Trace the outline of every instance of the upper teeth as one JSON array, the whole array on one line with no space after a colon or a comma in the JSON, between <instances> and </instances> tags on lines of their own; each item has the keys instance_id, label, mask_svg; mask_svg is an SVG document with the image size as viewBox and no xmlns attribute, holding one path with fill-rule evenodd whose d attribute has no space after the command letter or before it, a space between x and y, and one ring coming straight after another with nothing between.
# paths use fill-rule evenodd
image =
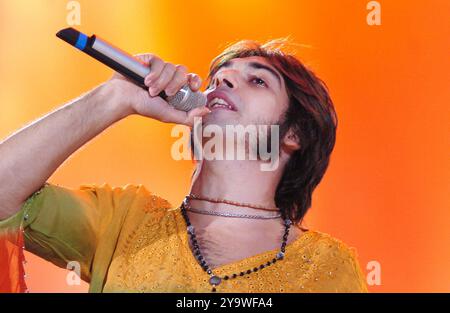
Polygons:
<instances>
[{"instance_id":1,"label":"upper teeth","mask_svg":"<svg viewBox=\"0 0 450 313\"><path fill-rule=\"evenodd\" d=\"M211 108L218 105L224 106L229 109L233 109L231 108L233 107L224 100L216 97L217 98L213 98L209 103L209 107Z\"/></svg>"}]
</instances>

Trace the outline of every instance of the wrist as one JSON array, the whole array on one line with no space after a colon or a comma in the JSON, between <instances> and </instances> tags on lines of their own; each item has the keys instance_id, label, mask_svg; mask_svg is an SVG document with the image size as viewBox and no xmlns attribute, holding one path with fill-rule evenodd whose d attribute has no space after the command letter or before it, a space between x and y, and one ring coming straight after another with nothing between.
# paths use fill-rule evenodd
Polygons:
<instances>
[{"instance_id":1,"label":"wrist","mask_svg":"<svg viewBox=\"0 0 450 313\"><path fill-rule=\"evenodd\" d=\"M117 119L121 119L126 117L135 113L133 108L129 105L123 101L122 97L120 97L120 93L119 86L115 86L114 81L108 81L98 86L98 93L101 100L113 113L117 118Z\"/></svg>"}]
</instances>

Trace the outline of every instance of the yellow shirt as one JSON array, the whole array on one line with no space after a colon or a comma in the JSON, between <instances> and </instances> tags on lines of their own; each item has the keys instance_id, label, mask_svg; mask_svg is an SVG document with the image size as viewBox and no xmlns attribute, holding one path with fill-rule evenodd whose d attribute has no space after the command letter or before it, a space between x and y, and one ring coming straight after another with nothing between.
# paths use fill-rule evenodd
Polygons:
<instances>
[{"instance_id":1,"label":"yellow shirt","mask_svg":"<svg viewBox=\"0 0 450 313\"><path fill-rule=\"evenodd\" d=\"M165 200L152 194L142 185L127 184L121 187L112 187L108 184L96 185L81 185L78 190L47 183L38 191L28 198L19 212L13 216L0 222L0 231L23 228L25 236L25 246L27 250L63 268L71 261L80 262L82 279L90 283L89 292L211 292L212 287L209 283L209 275L203 270L190 250L185 221L179 208L173 206ZM219 292L367 292L365 281L357 260L355 251L333 237L317 231L309 230L287 245L284 259L258 271L221 282L216 288ZM268 251L213 269L213 273L221 277L254 268L274 258L279 249Z\"/></svg>"}]
</instances>

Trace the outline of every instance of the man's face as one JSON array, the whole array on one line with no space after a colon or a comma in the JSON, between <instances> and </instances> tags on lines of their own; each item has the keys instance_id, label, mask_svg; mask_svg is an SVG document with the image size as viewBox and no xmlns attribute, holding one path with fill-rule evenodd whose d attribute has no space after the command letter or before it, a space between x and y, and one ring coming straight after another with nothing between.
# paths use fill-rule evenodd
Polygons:
<instances>
[{"instance_id":1,"label":"man's face","mask_svg":"<svg viewBox=\"0 0 450 313\"><path fill-rule=\"evenodd\" d=\"M285 83L281 75L264 57L254 56L243 58L235 58L224 64L215 74L211 79L210 87L205 93L208 99L208 106L212 112L202 118L204 125L215 124L220 126L240 124L244 126L266 124L274 124L278 122L288 107L288 96L286 90Z\"/></svg>"}]
</instances>

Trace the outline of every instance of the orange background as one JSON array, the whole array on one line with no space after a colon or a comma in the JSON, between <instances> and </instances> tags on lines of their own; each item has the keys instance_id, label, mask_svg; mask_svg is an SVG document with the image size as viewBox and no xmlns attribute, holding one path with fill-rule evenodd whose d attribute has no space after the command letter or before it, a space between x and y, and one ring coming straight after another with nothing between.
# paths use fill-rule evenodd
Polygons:
<instances>
[{"instance_id":1,"label":"orange background","mask_svg":"<svg viewBox=\"0 0 450 313\"><path fill-rule=\"evenodd\" d=\"M242 39L264 40L289 35L295 42L306 45L298 50L298 56L313 68L329 85L339 118L337 142L327 174L315 192L312 208L306 219L308 227L328 233L357 248L362 270L371 259L381 263L381 285L368 288L373 292L450 292L449 116L450 1L381 1L381 26L369 26L366 22L366 0L276 1L231 0L225 1L85 1L81 3L81 25L74 27L90 35L95 33L131 53L152 52L171 62L187 65L191 71L206 77L209 61L221 51L227 42ZM66 27L67 1L45 0L0 0L0 139L109 78L112 71L54 36L57 31ZM70 157L51 178L50 182L72 187L85 183L141 184L174 203L179 203L188 190L192 164L188 161L178 162L171 159L170 146L176 140L169 135L172 126L134 115L123 120L108 129ZM28 284L32 292L85 291L88 285L72 287L65 284L66 272L28 253Z\"/></svg>"}]
</instances>

